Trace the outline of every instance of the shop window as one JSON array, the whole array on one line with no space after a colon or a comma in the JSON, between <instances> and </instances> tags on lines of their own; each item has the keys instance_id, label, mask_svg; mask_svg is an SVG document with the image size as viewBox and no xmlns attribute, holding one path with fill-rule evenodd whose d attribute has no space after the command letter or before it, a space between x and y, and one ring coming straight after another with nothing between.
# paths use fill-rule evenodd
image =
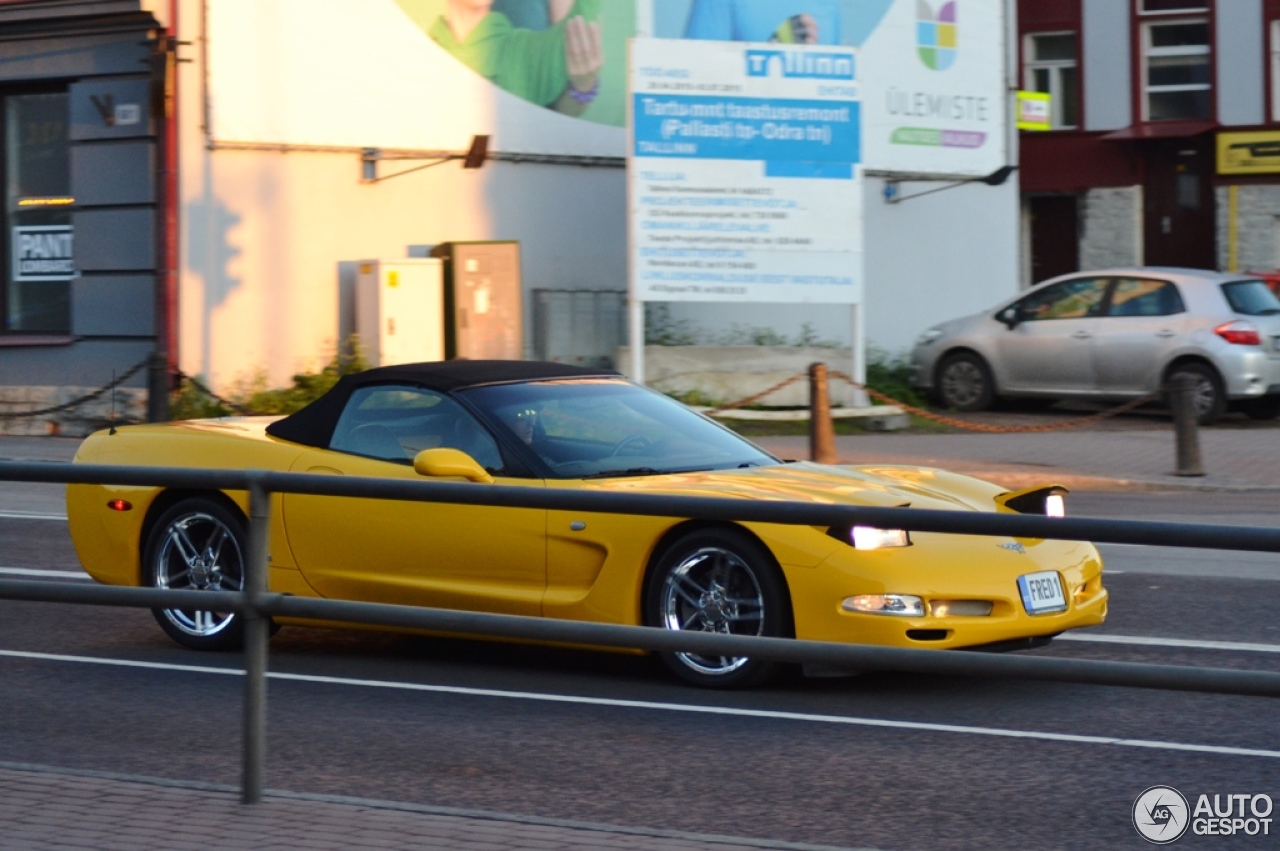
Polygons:
<instances>
[{"instance_id":1,"label":"shop window","mask_svg":"<svg viewBox=\"0 0 1280 851\"><path fill-rule=\"evenodd\" d=\"M41 92L0 96L0 128L3 132L4 236L0 253L3 264L3 295L0 306L4 334L64 334L70 332L70 282L74 276L68 137L68 104L66 92Z\"/></svg>"},{"instance_id":2,"label":"shop window","mask_svg":"<svg viewBox=\"0 0 1280 851\"><path fill-rule=\"evenodd\" d=\"M1058 33L1040 33L1027 35L1024 47L1025 64L1024 71L1024 87L1030 90L1050 94L1051 122L1054 129L1066 129L1078 126L1078 83L1077 38L1074 32Z\"/></svg>"},{"instance_id":3,"label":"shop window","mask_svg":"<svg viewBox=\"0 0 1280 851\"><path fill-rule=\"evenodd\" d=\"M1143 54L1144 118L1149 121L1209 118L1211 113L1210 29L1206 18L1155 18L1142 24ZM1148 0L1148 5L1168 6L1168 3L1153 4Z\"/></svg>"}]
</instances>

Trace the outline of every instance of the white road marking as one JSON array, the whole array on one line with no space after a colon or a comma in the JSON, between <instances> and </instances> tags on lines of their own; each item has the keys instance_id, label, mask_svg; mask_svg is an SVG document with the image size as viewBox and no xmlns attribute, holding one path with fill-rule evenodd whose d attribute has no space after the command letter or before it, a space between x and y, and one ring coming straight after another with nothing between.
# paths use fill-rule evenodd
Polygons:
<instances>
[{"instance_id":1,"label":"white road marking","mask_svg":"<svg viewBox=\"0 0 1280 851\"><path fill-rule=\"evenodd\" d=\"M423 692L430 693L566 704L601 706L694 714L819 723L835 725L974 735L1085 744L1109 745L1157 750L1280 759L1280 751L1273 750L1045 732L804 713L575 696L309 675L270 672L266 675L274 680ZM203 666L193 666L18 651L0 650L0 657L210 674L243 676L243 670Z\"/></svg>"},{"instance_id":2,"label":"white road marking","mask_svg":"<svg viewBox=\"0 0 1280 851\"><path fill-rule=\"evenodd\" d=\"M1057 640L1104 643L1137 646L1147 646L1167 648L1181 648L1273 653L1280 653L1280 645L1221 641L1210 641L1147 637L1081 633L1068 633L1057 636Z\"/></svg>"},{"instance_id":3,"label":"white road marking","mask_svg":"<svg viewBox=\"0 0 1280 851\"><path fill-rule=\"evenodd\" d=\"M76 570L45 569L10 567L0 567L0 576L6 575L64 579L87 580L92 578L82 571Z\"/></svg>"},{"instance_id":4,"label":"white road marking","mask_svg":"<svg viewBox=\"0 0 1280 851\"><path fill-rule=\"evenodd\" d=\"M48 513L15 512L13 511L0 511L0 519L42 520L68 521L66 514Z\"/></svg>"}]
</instances>

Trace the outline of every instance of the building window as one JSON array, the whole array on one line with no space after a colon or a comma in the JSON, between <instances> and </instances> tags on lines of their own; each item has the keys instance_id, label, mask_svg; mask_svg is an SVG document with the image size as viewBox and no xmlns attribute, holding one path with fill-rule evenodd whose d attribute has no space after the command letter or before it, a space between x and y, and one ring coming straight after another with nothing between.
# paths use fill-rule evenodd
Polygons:
<instances>
[{"instance_id":1,"label":"building window","mask_svg":"<svg viewBox=\"0 0 1280 851\"><path fill-rule=\"evenodd\" d=\"M1032 33L1026 36L1025 51L1024 86L1030 90L1050 94L1051 122L1054 130L1078 127L1078 73L1076 33Z\"/></svg>"},{"instance_id":2,"label":"building window","mask_svg":"<svg viewBox=\"0 0 1280 851\"><path fill-rule=\"evenodd\" d=\"M1209 26L1206 18L1165 18L1145 21L1142 27L1142 38L1144 98L1144 118L1149 121L1206 118L1211 116L1211 80Z\"/></svg>"},{"instance_id":3,"label":"building window","mask_svg":"<svg viewBox=\"0 0 1280 851\"><path fill-rule=\"evenodd\" d=\"M1 332L14 333L64 334L70 332L70 283L75 273L73 261L68 130L68 101L66 92L42 92L0 96L0 136L3 140L3 184L5 188L4 236L0 243L0 258L3 262L3 295L0 299Z\"/></svg>"},{"instance_id":4,"label":"building window","mask_svg":"<svg viewBox=\"0 0 1280 851\"><path fill-rule=\"evenodd\" d=\"M1270 66L1272 103L1271 107L1272 121L1280 121L1280 20L1273 20L1270 24Z\"/></svg>"},{"instance_id":5,"label":"building window","mask_svg":"<svg viewBox=\"0 0 1280 851\"><path fill-rule=\"evenodd\" d=\"M1144 14L1160 14L1198 12L1208 12L1208 0L1140 0L1140 11Z\"/></svg>"}]
</instances>

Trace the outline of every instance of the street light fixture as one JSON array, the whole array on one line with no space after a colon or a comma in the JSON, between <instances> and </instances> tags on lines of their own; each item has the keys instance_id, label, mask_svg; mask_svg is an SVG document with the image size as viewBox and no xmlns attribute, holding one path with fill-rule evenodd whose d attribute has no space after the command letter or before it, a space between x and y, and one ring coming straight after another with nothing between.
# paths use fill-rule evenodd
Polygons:
<instances>
[{"instance_id":1,"label":"street light fixture","mask_svg":"<svg viewBox=\"0 0 1280 851\"><path fill-rule=\"evenodd\" d=\"M474 135L466 153L446 153L419 155L415 154L387 154L376 148L364 148L361 154L362 170L362 183L376 183L443 164L450 161L461 160L463 169L480 169L488 159L488 146L490 135ZM379 160L400 160L431 159L431 161L421 165L390 174L379 176L377 172Z\"/></svg>"}]
</instances>

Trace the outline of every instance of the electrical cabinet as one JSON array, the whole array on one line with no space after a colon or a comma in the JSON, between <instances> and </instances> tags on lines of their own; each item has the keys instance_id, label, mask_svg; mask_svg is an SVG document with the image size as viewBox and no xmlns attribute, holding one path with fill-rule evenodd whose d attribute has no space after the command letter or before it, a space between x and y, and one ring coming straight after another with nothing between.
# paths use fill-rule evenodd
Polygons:
<instances>
[{"instance_id":1,"label":"electrical cabinet","mask_svg":"<svg viewBox=\"0 0 1280 851\"><path fill-rule=\"evenodd\" d=\"M356 289L355 326L367 359L372 366L444 360L445 354L444 262L433 257L395 260L367 260L359 262Z\"/></svg>"},{"instance_id":2,"label":"electrical cabinet","mask_svg":"<svg viewBox=\"0 0 1280 851\"><path fill-rule=\"evenodd\" d=\"M435 246L431 255L444 263L445 291L445 357L450 358L523 360L523 301L519 245L517 241L494 241L490 242L452 242Z\"/></svg>"}]
</instances>

